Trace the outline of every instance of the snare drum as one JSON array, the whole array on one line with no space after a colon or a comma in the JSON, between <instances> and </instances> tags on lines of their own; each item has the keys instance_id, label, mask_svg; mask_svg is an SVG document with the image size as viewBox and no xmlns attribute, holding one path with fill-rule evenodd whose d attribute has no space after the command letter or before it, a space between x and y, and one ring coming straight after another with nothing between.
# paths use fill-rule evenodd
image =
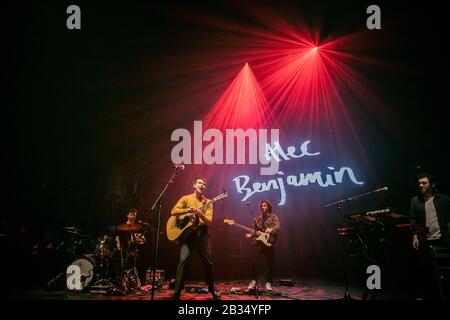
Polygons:
<instances>
[{"instance_id":1,"label":"snare drum","mask_svg":"<svg viewBox=\"0 0 450 320\"><path fill-rule=\"evenodd\" d=\"M85 254L77 257L71 264L67 269L66 278L69 290L81 291L88 287L95 277L95 272L98 266L98 259L97 255L93 254ZM79 269L80 282L81 286L80 285L76 285L77 281L74 277L78 272ZM69 285L70 282L74 285Z\"/></svg>"}]
</instances>

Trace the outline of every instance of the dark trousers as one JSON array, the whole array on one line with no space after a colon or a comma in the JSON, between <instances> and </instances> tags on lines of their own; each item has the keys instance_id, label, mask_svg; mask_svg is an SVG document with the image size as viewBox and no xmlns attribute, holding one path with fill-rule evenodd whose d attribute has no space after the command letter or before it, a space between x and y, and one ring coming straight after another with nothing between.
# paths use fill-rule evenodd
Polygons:
<instances>
[{"instance_id":1,"label":"dark trousers","mask_svg":"<svg viewBox=\"0 0 450 320\"><path fill-rule=\"evenodd\" d=\"M275 250L273 245L269 247L262 244L256 243L254 246L254 258L252 267L253 279L257 281L258 279L258 275L262 275L262 279L264 283L268 282L273 283L274 265L274 258Z\"/></svg>"},{"instance_id":2,"label":"dark trousers","mask_svg":"<svg viewBox=\"0 0 450 320\"><path fill-rule=\"evenodd\" d=\"M184 278L186 270L188 266L189 259L196 248L200 256L204 267L206 284L207 284L210 291L214 290L214 284L213 263L209 235L206 227L202 227L202 226L192 232L181 245L179 262L176 273L175 291L180 292L184 287Z\"/></svg>"},{"instance_id":3,"label":"dark trousers","mask_svg":"<svg viewBox=\"0 0 450 320\"><path fill-rule=\"evenodd\" d=\"M438 281L433 259L431 250L430 246L444 247L447 245L441 240L434 240L432 241L424 240L420 242L419 249L416 253L416 278L417 282L416 291L416 295L428 300L435 300L439 299Z\"/></svg>"}]
</instances>

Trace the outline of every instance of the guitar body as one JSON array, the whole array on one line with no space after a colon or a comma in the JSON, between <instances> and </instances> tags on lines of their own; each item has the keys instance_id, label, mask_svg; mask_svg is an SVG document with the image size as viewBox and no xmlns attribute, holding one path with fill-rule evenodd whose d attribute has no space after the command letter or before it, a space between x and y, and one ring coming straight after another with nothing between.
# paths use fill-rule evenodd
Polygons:
<instances>
[{"instance_id":1,"label":"guitar body","mask_svg":"<svg viewBox=\"0 0 450 320\"><path fill-rule=\"evenodd\" d=\"M270 234L262 232L258 232L257 236L255 238L256 241L260 241L262 243L266 246L268 247L272 246L273 241L273 237L270 236Z\"/></svg>"},{"instance_id":2,"label":"guitar body","mask_svg":"<svg viewBox=\"0 0 450 320\"><path fill-rule=\"evenodd\" d=\"M199 219L194 215L189 213L182 215L169 217L166 227L166 233L169 240L174 241L181 241L185 240L190 233L198 227L199 223Z\"/></svg>"},{"instance_id":3,"label":"guitar body","mask_svg":"<svg viewBox=\"0 0 450 320\"><path fill-rule=\"evenodd\" d=\"M195 213L185 213L187 214L176 215L170 216L167 222L166 227L166 232L167 238L171 241L184 241L189 234L199 226L200 220ZM208 201L201 207L199 209L203 212L211 205L216 202L224 199L228 197L228 195L225 190L223 193Z\"/></svg>"},{"instance_id":4,"label":"guitar body","mask_svg":"<svg viewBox=\"0 0 450 320\"><path fill-rule=\"evenodd\" d=\"M257 243L261 243L268 247L272 246L276 239L273 235L272 237L269 233L267 233L260 231L256 231L256 235L254 230L253 229L235 222L234 220L228 219L224 219L224 222L229 225L233 225L240 228L245 230L249 233L253 235L253 237L256 242Z\"/></svg>"}]
</instances>

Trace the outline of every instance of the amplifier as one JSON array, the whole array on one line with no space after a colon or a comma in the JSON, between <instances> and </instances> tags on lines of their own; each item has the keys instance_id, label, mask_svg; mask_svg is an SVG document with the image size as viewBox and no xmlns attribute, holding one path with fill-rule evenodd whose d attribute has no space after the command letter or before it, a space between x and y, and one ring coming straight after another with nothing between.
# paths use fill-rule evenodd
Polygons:
<instances>
[{"instance_id":1,"label":"amplifier","mask_svg":"<svg viewBox=\"0 0 450 320\"><path fill-rule=\"evenodd\" d=\"M295 285L295 281L294 281L290 279L280 279L279 281L279 285L282 286L293 286Z\"/></svg>"}]
</instances>

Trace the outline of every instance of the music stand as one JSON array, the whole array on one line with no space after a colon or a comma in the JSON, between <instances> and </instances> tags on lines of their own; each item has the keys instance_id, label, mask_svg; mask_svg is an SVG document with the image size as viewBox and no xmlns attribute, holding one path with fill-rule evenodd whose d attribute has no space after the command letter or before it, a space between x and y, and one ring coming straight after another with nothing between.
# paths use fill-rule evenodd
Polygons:
<instances>
[{"instance_id":1,"label":"music stand","mask_svg":"<svg viewBox=\"0 0 450 320\"><path fill-rule=\"evenodd\" d=\"M179 171L183 170L184 166L177 166L175 171L155 201L151 208L152 212L158 204L157 221L157 229L155 234L154 257L152 271L152 281L151 296L151 300L154 300L154 294L157 262L159 243L160 223L162 204L162 198L168 187L173 181L176 176L179 172Z\"/></svg>"},{"instance_id":2,"label":"music stand","mask_svg":"<svg viewBox=\"0 0 450 320\"><path fill-rule=\"evenodd\" d=\"M358 195L350 197L325 205L325 208L336 206L338 211L338 222L341 227L338 227L338 231L340 242L342 256L344 260L344 271L345 291L343 300L353 300L348 289L347 265L347 260L345 256L345 252L343 239L343 235L341 235L343 228L343 222L342 218L343 214L343 207L344 203L355 200L359 199L359 198L376 192L389 190L385 187L383 188L377 189L373 191L368 192Z\"/></svg>"}]
</instances>

